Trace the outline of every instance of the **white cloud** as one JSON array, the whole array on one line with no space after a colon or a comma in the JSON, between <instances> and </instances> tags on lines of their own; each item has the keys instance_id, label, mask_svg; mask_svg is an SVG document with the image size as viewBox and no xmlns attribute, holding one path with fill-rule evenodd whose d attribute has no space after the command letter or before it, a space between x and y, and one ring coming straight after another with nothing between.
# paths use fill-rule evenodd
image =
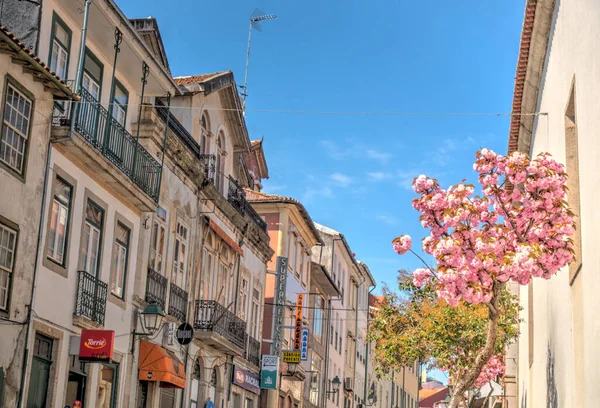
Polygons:
<instances>
[{"instance_id":1,"label":"white cloud","mask_svg":"<svg viewBox=\"0 0 600 408\"><path fill-rule=\"evenodd\" d=\"M385 224L391 225L395 225L397 224L397 220L395 217L383 214L378 214L377 216L376 214L376 219L381 222Z\"/></svg>"},{"instance_id":2,"label":"white cloud","mask_svg":"<svg viewBox=\"0 0 600 408\"><path fill-rule=\"evenodd\" d=\"M402 187L407 190L412 191L412 185L414 178L418 177L421 173L417 171L413 170L409 171L399 171L397 174L398 184Z\"/></svg>"},{"instance_id":3,"label":"white cloud","mask_svg":"<svg viewBox=\"0 0 600 408\"><path fill-rule=\"evenodd\" d=\"M392 174L384 172L367 172L367 177L371 180L375 181L379 181L391 178Z\"/></svg>"},{"instance_id":4,"label":"white cloud","mask_svg":"<svg viewBox=\"0 0 600 408\"><path fill-rule=\"evenodd\" d=\"M351 177L341 173L332 173L334 174L330 175L330 179L332 180L339 185L343 187L346 187L353 183L353 179Z\"/></svg>"},{"instance_id":5,"label":"white cloud","mask_svg":"<svg viewBox=\"0 0 600 408\"><path fill-rule=\"evenodd\" d=\"M316 198L334 198L334 195L331 189L327 187L316 188L309 186L306 187L302 196L301 201L304 203L308 202Z\"/></svg>"},{"instance_id":6,"label":"white cloud","mask_svg":"<svg viewBox=\"0 0 600 408\"><path fill-rule=\"evenodd\" d=\"M343 149L335 143L327 140L323 140L319 142L325 151L331 158L336 160L340 160L349 156L352 154L352 149Z\"/></svg>"},{"instance_id":7,"label":"white cloud","mask_svg":"<svg viewBox=\"0 0 600 408\"><path fill-rule=\"evenodd\" d=\"M392 156L392 154L378 151L377 150L369 149L366 153L368 158L371 159L379 161L383 163L386 163Z\"/></svg>"}]
</instances>

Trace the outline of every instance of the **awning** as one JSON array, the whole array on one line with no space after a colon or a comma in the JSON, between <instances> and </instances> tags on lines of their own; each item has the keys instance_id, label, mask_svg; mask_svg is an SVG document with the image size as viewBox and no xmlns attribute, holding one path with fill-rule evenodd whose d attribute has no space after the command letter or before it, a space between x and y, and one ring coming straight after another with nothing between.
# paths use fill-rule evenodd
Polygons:
<instances>
[{"instance_id":1,"label":"awning","mask_svg":"<svg viewBox=\"0 0 600 408\"><path fill-rule=\"evenodd\" d=\"M212 220L210 220L210 228L224 241L236 252L242 256L243 256L243 251L241 247L222 229Z\"/></svg>"},{"instance_id":2,"label":"awning","mask_svg":"<svg viewBox=\"0 0 600 408\"><path fill-rule=\"evenodd\" d=\"M178 388L185 389L186 377L183 363L179 361L173 353L156 344L141 339L140 344L139 361L138 365L139 371L139 380L148 381L161 381L161 387L168 388Z\"/></svg>"}]
</instances>

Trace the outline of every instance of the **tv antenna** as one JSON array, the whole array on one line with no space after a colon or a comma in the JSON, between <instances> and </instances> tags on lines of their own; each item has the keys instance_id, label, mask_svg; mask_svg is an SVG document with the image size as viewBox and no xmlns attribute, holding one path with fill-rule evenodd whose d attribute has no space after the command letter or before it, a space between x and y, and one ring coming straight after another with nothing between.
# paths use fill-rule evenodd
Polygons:
<instances>
[{"instance_id":1,"label":"tv antenna","mask_svg":"<svg viewBox=\"0 0 600 408\"><path fill-rule=\"evenodd\" d=\"M261 22L264 21L277 19L277 16L273 14L264 14L261 10L257 8L253 12L250 17L249 22L249 29L247 51L245 70L244 84L239 87L243 89L241 95L242 95L243 103L242 110L245 111L246 100L247 94L247 87L248 69L250 53L251 41L251 37L253 28L262 33Z\"/></svg>"}]
</instances>

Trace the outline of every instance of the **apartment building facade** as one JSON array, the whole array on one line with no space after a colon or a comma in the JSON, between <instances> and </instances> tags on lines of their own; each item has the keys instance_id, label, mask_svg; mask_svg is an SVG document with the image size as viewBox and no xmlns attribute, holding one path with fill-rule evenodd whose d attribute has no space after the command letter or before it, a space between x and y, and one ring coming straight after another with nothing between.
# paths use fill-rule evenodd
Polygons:
<instances>
[{"instance_id":1,"label":"apartment building facade","mask_svg":"<svg viewBox=\"0 0 600 408\"><path fill-rule=\"evenodd\" d=\"M16 406L22 391L22 374L27 357L25 352L29 337L29 324L32 314L31 296L35 281L34 274L41 216L41 211L50 146L50 127L55 101L65 103L78 99L64 81L58 76L32 51L4 26L0 30L0 63L2 114L3 119L0 140L0 184L4 193L0 198L0 351L0 406Z\"/></svg>"}]
</instances>

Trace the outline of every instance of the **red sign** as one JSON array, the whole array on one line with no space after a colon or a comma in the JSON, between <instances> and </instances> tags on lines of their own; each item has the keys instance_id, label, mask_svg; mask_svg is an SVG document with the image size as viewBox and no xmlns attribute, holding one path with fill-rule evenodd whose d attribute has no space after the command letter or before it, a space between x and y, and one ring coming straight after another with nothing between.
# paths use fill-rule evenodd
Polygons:
<instances>
[{"instance_id":1,"label":"red sign","mask_svg":"<svg viewBox=\"0 0 600 408\"><path fill-rule=\"evenodd\" d=\"M113 356L114 337L115 335L114 331L98 330L89 330L83 329L81 335L79 355L79 359L83 361L94 362L94 361L101 362L106 362L111 360Z\"/></svg>"}]
</instances>

